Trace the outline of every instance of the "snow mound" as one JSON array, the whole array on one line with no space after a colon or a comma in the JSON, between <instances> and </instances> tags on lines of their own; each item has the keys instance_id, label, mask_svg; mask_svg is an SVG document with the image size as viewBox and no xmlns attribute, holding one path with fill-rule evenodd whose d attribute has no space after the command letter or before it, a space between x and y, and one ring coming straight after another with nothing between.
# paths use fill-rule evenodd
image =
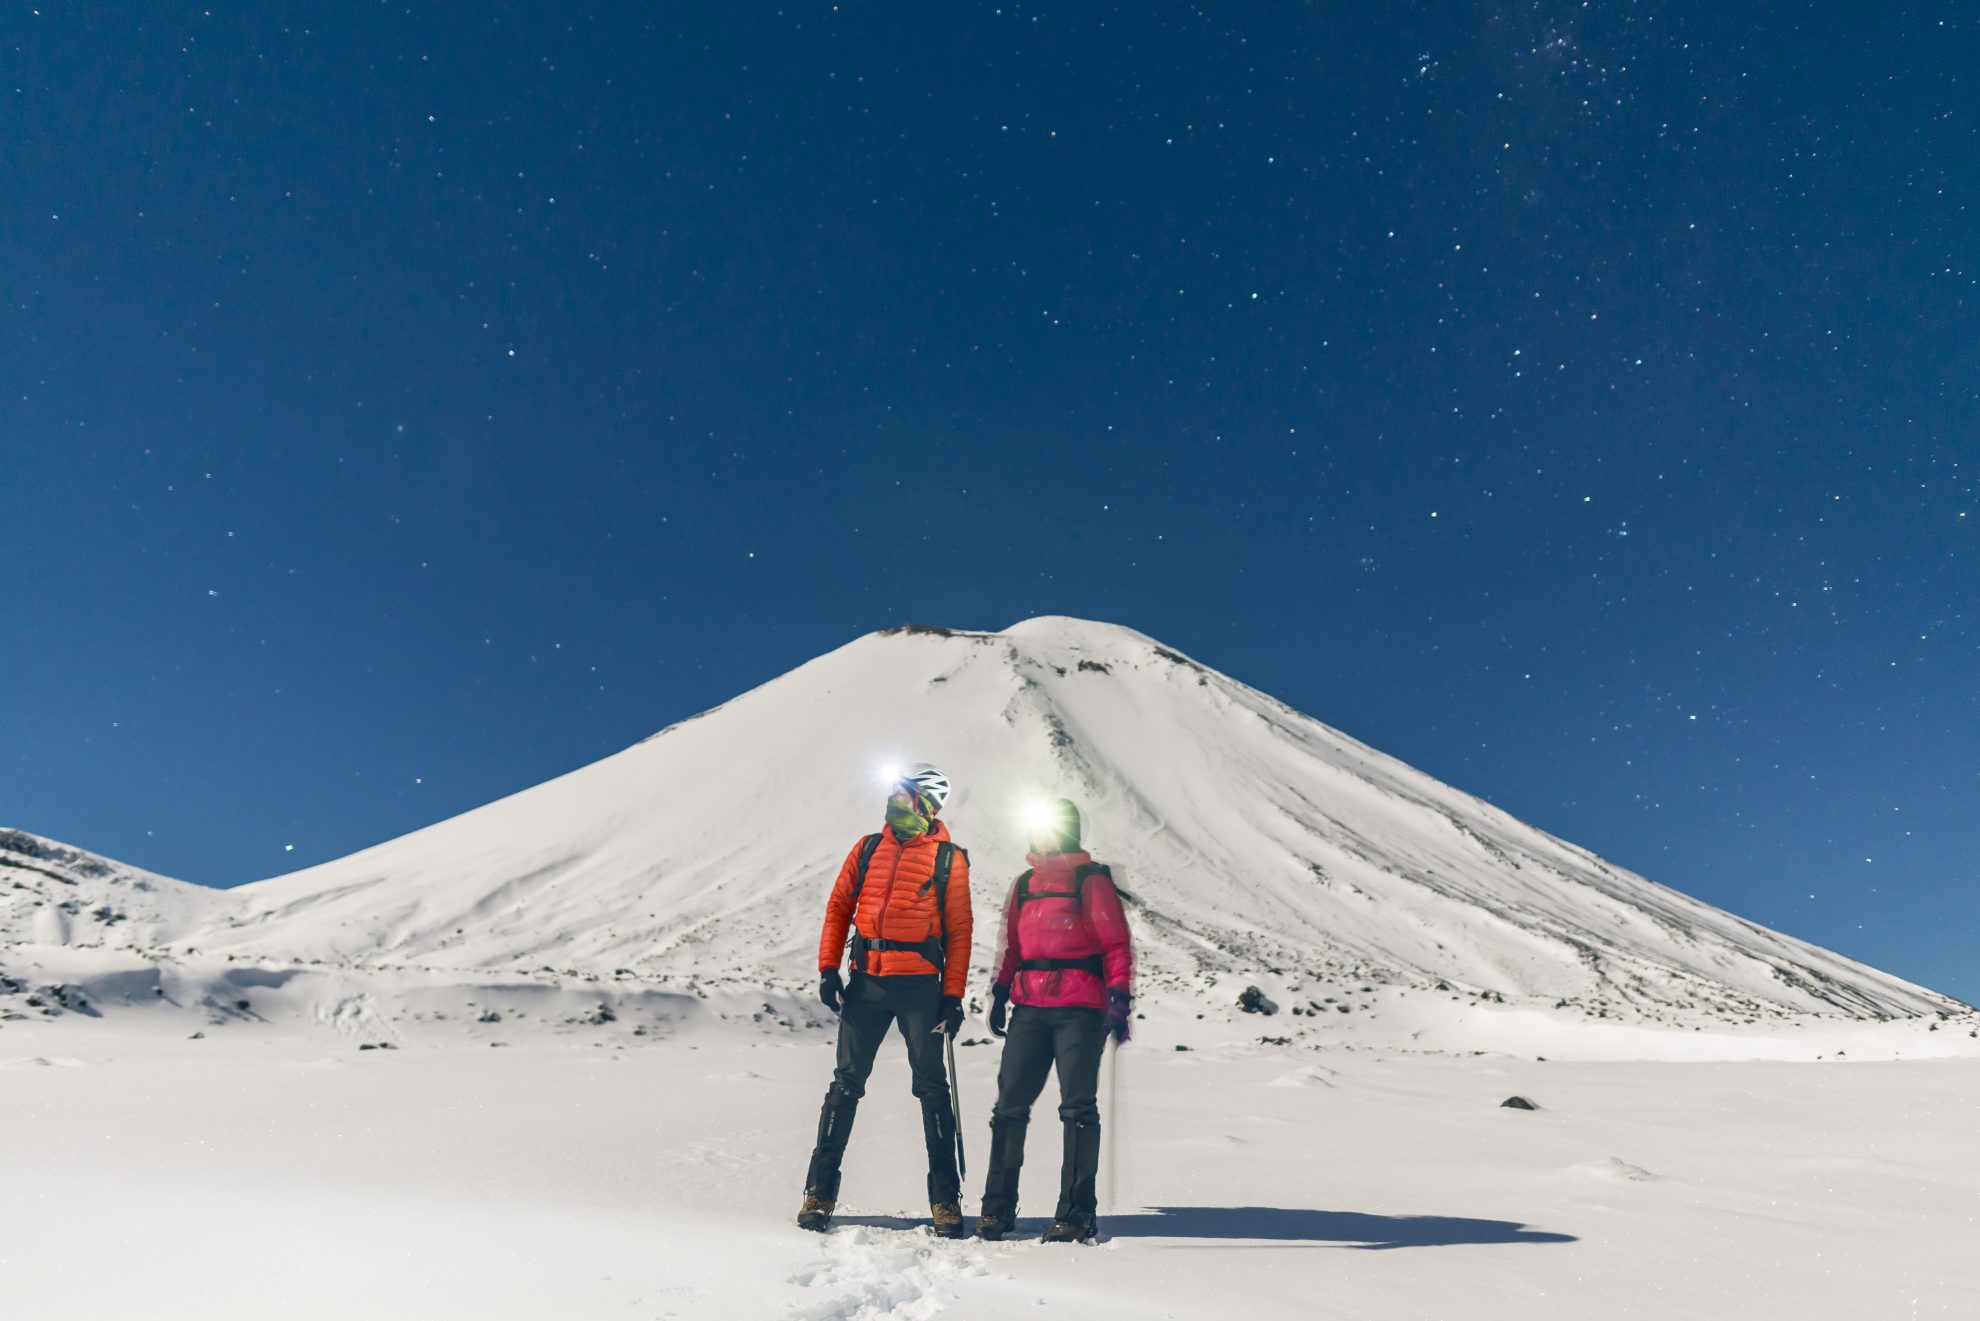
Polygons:
<instances>
[{"instance_id":1,"label":"snow mound","mask_svg":"<svg viewBox=\"0 0 1980 1321\"><path fill-rule=\"evenodd\" d=\"M1318 1065L1309 1065L1275 1078L1266 1085L1282 1088L1304 1088L1317 1087L1332 1088L1336 1086L1337 1071Z\"/></svg>"},{"instance_id":2,"label":"snow mound","mask_svg":"<svg viewBox=\"0 0 1980 1321\"><path fill-rule=\"evenodd\" d=\"M1628 1182L1650 1182L1659 1181L1661 1176L1615 1157L1608 1157L1583 1163L1569 1167L1572 1172L1600 1180Z\"/></svg>"}]
</instances>

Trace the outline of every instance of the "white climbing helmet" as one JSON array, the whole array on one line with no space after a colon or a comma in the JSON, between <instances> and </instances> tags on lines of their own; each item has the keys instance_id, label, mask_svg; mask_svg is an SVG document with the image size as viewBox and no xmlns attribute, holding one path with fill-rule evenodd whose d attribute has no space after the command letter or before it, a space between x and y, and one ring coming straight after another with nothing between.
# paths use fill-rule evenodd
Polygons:
<instances>
[{"instance_id":1,"label":"white climbing helmet","mask_svg":"<svg viewBox=\"0 0 1980 1321\"><path fill-rule=\"evenodd\" d=\"M908 769L901 779L901 783L916 790L927 798L938 812L942 809L950 792L950 781L942 770L930 763L919 763Z\"/></svg>"}]
</instances>

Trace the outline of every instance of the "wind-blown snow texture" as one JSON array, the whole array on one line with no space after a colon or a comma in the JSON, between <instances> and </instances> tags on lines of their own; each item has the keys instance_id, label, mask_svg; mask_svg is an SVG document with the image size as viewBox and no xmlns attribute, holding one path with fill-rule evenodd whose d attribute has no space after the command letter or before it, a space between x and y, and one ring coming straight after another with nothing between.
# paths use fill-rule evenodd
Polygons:
<instances>
[{"instance_id":1,"label":"wind-blown snow texture","mask_svg":"<svg viewBox=\"0 0 1980 1321\"><path fill-rule=\"evenodd\" d=\"M878 823L878 766L897 757L941 763L957 785L946 815L973 862L978 911L990 914L1023 861L1014 812L1029 793L1062 793L1081 802L1095 853L1117 865L1141 947L1145 1004L1226 1013L1239 987L1254 982L1339 1032L1386 1020L1392 1037L1422 1038L1433 1019L1497 1017L1551 1035L1554 1025L1708 1027L1964 1015L1966 1006L1622 871L1133 631L1103 624L1046 616L992 635L910 627L868 636L609 758L480 809L336 861L223 893L165 880L16 832L0 834L0 971L24 989L33 976L111 977L109 1000L214 1000L212 976L178 996L169 985L218 964L292 971L292 1009L327 1022L382 1015L380 986L603 986L598 1003L665 1005L729 989L771 996L758 1021L800 1018L824 894L845 849ZM993 931L980 920L972 989L980 993Z\"/></svg>"}]
</instances>

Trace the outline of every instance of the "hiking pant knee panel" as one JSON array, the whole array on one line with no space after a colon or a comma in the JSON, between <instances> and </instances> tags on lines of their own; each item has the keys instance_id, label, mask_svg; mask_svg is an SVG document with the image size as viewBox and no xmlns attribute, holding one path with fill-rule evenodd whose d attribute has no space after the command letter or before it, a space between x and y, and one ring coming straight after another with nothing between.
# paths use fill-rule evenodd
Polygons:
<instances>
[{"instance_id":1,"label":"hiking pant knee panel","mask_svg":"<svg viewBox=\"0 0 1980 1321\"><path fill-rule=\"evenodd\" d=\"M949 1082L945 1060L945 1036L938 1030L941 1019L939 997L931 997L931 1003L924 1007L918 1005L898 1011L897 1022L907 1050L912 1080L911 1093L925 1105L939 1101L945 1111L949 1108Z\"/></svg>"},{"instance_id":2,"label":"hiking pant knee panel","mask_svg":"<svg viewBox=\"0 0 1980 1321\"><path fill-rule=\"evenodd\" d=\"M993 1111L993 1121L1019 1123L1028 1121L1032 1105L1041 1093L1053 1066L1054 1053L1050 1020L1020 1005L1012 1013L1008 1023L1005 1043L999 1066L998 1095Z\"/></svg>"},{"instance_id":3,"label":"hiking pant knee panel","mask_svg":"<svg viewBox=\"0 0 1980 1321\"><path fill-rule=\"evenodd\" d=\"M1011 1014L999 1075L999 1094L992 1118L1015 1121L1027 1120L1049 1074L1056 1068L1060 1087L1059 1117L1066 1122L1098 1121L1098 1077L1107 1035L1103 1012L1085 1007L1043 1008L1018 1005Z\"/></svg>"},{"instance_id":4,"label":"hiking pant knee panel","mask_svg":"<svg viewBox=\"0 0 1980 1321\"><path fill-rule=\"evenodd\" d=\"M1107 1038L1104 1013L1095 1010L1081 1009L1072 1011L1080 1016L1060 1024L1055 1033L1055 1052L1061 1099L1057 1114L1064 1123L1099 1123L1098 1093L1100 1068Z\"/></svg>"},{"instance_id":5,"label":"hiking pant knee panel","mask_svg":"<svg viewBox=\"0 0 1980 1321\"><path fill-rule=\"evenodd\" d=\"M862 1096L880 1047L890 1027L897 1022L907 1043L915 1094L946 1090L947 1082L942 1060L941 1039L932 1031L940 1019L939 977L878 977L855 974L847 987L840 1019L834 1085L857 1098Z\"/></svg>"}]
</instances>

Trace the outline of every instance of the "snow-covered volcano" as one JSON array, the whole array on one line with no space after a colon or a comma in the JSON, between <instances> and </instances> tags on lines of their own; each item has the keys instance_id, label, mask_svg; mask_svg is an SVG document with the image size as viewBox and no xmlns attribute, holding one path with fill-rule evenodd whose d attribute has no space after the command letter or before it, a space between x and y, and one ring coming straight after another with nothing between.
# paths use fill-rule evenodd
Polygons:
<instances>
[{"instance_id":1,"label":"snow-covered volcano","mask_svg":"<svg viewBox=\"0 0 1980 1321\"><path fill-rule=\"evenodd\" d=\"M458 977L565 976L632 987L679 984L802 990L809 982L824 894L847 847L877 824L882 764L927 758L945 767L956 786L945 816L971 855L980 918L992 913L1023 860L1015 813L1030 794L1065 794L1082 804L1095 854L1117 865L1142 947L1146 1001L1228 1005L1235 987L1255 982L1276 993L1346 987L1340 1003L1368 1007L1386 995L1527 1006L1563 1017L1717 1025L1787 1017L1906 1018L1965 1011L1959 1003L1626 873L1127 628L1047 616L993 634L910 627L867 636L620 753L511 797L331 863L220 894L108 867L97 875L0 847L0 941L125 946L154 958L200 958ZM978 964L988 959L992 922L978 921ZM92 917L105 902L126 921Z\"/></svg>"}]
</instances>

